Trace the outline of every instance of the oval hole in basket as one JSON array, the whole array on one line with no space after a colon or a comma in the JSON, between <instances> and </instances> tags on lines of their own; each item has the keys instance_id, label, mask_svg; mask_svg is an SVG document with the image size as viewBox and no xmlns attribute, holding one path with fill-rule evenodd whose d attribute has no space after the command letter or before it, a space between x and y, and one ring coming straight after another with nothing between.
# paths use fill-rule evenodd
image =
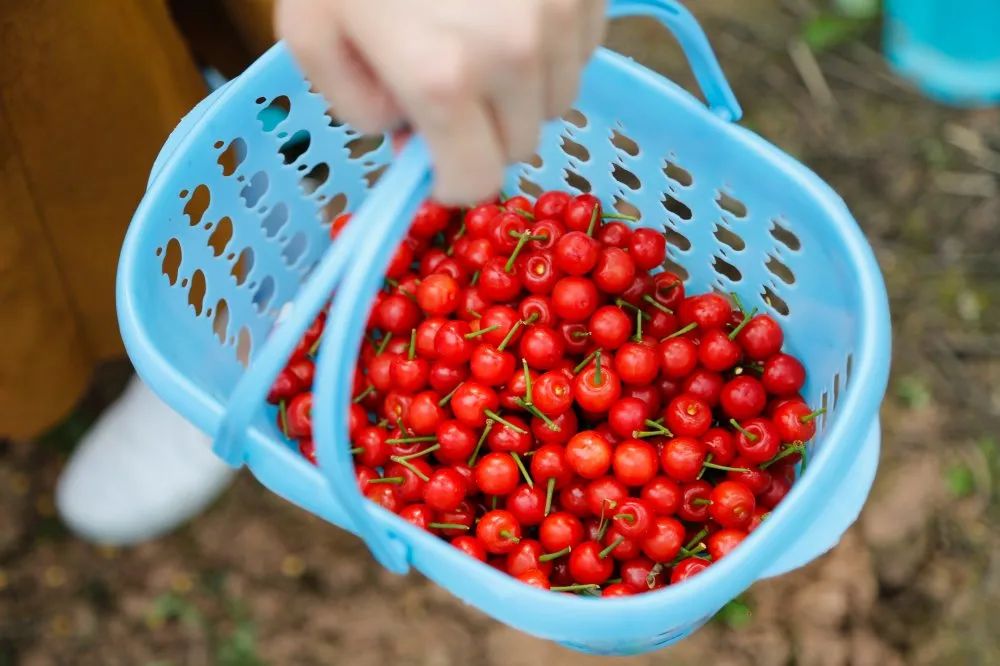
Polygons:
<instances>
[{"instance_id":1,"label":"oval hole in basket","mask_svg":"<svg viewBox=\"0 0 1000 666\"><path fill-rule=\"evenodd\" d=\"M666 161L663 171L668 178L685 187L690 187L693 183L693 177L690 172L675 163L670 161Z\"/></svg>"},{"instance_id":2,"label":"oval hole in basket","mask_svg":"<svg viewBox=\"0 0 1000 666\"><path fill-rule=\"evenodd\" d=\"M385 164L371 171L367 172L364 176L369 188L375 187L375 185L389 167L389 164Z\"/></svg>"},{"instance_id":3,"label":"oval hole in basket","mask_svg":"<svg viewBox=\"0 0 1000 666\"><path fill-rule=\"evenodd\" d=\"M290 99L286 96L282 95L274 99L265 107L258 112L257 118L261 123L264 132L271 132L281 123L287 118L290 113L291 107Z\"/></svg>"},{"instance_id":4,"label":"oval hole in basket","mask_svg":"<svg viewBox=\"0 0 1000 666\"><path fill-rule=\"evenodd\" d=\"M167 276L170 286L177 283L178 273L182 258L182 251L180 243L177 238L170 238L167 244L161 265L162 273Z\"/></svg>"},{"instance_id":5,"label":"oval hole in basket","mask_svg":"<svg viewBox=\"0 0 1000 666\"><path fill-rule=\"evenodd\" d=\"M522 175L519 179L519 189L527 195L537 199L544 191L541 186L527 178L526 176Z\"/></svg>"},{"instance_id":6,"label":"oval hole in basket","mask_svg":"<svg viewBox=\"0 0 1000 666\"><path fill-rule=\"evenodd\" d=\"M574 108L572 108L562 116L563 120L581 129L587 127L588 123L587 117L580 111Z\"/></svg>"},{"instance_id":7,"label":"oval hole in basket","mask_svg":"<svg viewBox=\"0 0 1000 666\"><path fill-rule=\"evenodd\" d=\"M188 303L194 307L195 314L200 316L202 312L207 285L204 273L200 269L196 269L191 277L190 286L188 296Z\"/></svg>"},{"instance_id":8,"label":"oval hole in basket","mask_svg":"<svg viewBox=\"0 0 1000 666\"><path fill-rule=\"evenodd\" d=\"M584 193L589 193L591 190L591 185L589 181L581 175L572 169L568 168L564 169L565 181L570 187Z\"/></svg>"},{"instance_id":9,"label":"oval hole in basket","mask_svg":"<svg viewBox=\"0 0 1000 666\"><path fill-rule=\"evenodd\" d=\"M257 206L261 199L267 192L269 185L269 180L266 172L260 171L253 175L245 186L241 190L240 195L243 199L247 208L253 208Z\"/></svg>"},{"instance_id":10,"label":"oval hole in basket","mask_svg":"<svg viewBox=\"0 0 1000 666\"><path fill-rule=\"evenodd\" d=\"M619 164L616 163L612 165L612 175L615 180L633 190L638 190L641 186L641 182L637 176L631 171Z\"/></svg>"},{"instance_id":11,"label":"oval hole in basket","mask_svg":"<svg viewBox=\"0 0 1000 666\"><path fill-rule=\"evenodd\" d=\"M612 130L611 141L613 146L633 157L639 156L639 146L634 140L617 130Z\"/></svg>"},{"instance_id":12,"label":"oval hole in basket","mask_svg":"<svg viewBox=\"0 0 1000 666\"><path fill-rule=\"evenodd\" d=\"M322 210L322 219L323 223L329 223L342 214L347 210L348 204L347 196L343 193L338 193L332 197L328 203L326 203Z\"/></svg>"},{"instance_id":13,"label":"oval hole in basket","mask_svg":"<svg viewBox=\"0 0 1000 666\"><path fill-rule=\"evenodd\" d=\"M775 256L769 254L767 262L765 264L767 270L787 284L794 284L796 280L794 274L788 266L781 261Z\"/></svg>"},{"instance_id":14,"label":"oval hole in basket","mask_svg":"<svg viewBox=\"0 0 1000 666\"><path fill-rule=\"evenodd\" d=\"M629 216L633 218L637 221L642 219L642 214L639 208L630 203L618 195L614 195L614 200L613 207L617 213Z\"/></svg>"},{"instance_id":15,"label":"oval hole in basket","mask_svg":"<svg viewBox=\"0 0 1000 666\"><path fill-rule=\"evenodd\" d=\"M291 267L298 263L308 248L308 241L304 233L300 231L293 236L282 251L282 255L287 265Z\"/></svg>"},{"instance_id":16,"label":"oval hole in basket","mask_svg":"<svg viewBox=\"0 0 1000 666\"><path fill-rule=\"evenodd\" d=\"M561 136L561 150L567 155L582 162L586 162L590 160L590 153L585 146L571 139L566 133Z\"/></svg>"},{"instance_id":17,"label":"oval hole in basket","mask_svg":"<svg viewBox=\"0 0 1000 666\"><path fill-rule=\"evenodd\" d=\"M716 254L713 258L713 270L720 275L724 276L733 282L738 282L742 280L742 274L736 266Z\"/></svg>"},{"instance_id":18,"label":"oval hole in basket","mask_svg":"<svg viewBox=\"0 0 1000 666\"><path fill-rule=\"evenodd\" d=\"M310 195L325 184L330 175L330 169L327 164L321 162L314 166L308 173L304 174L300 182L300 185L305 194Z\"/></svg>"},{"instance_id":19,"label":"oval hole in basket","mask_svg":"<svg viewBox=\"0 0 1000 666\"><path fill-rule=\"evenodd\" d=\"M747 208L745 204L731 195L721 190L716 200L718 207L738 218L746 217L747 213Z\"/></svg>"},{"instance_id":20,"label":"oval hole in basket","mask_svg":"<svg viewBox=\"0 0 1000 666\"><path fill-rule=\"evenodd\" d=\"M369 154L379 149L385 142L386 135L376 134L374 135L363 135L348 141L345 145L349 152L349 159L360 159Z\"/></svg>"},{"instance_id":21,"label":"oval hole in basket","mask_svg":"<svg viewBox=\"0 0 1000 666\"><path fill-rule=\"evenodd\" d=\"M664 226L664 235L667 241L668 245L675 247L679 250L685 252L689 251L691 249L692 245L689 239L678 231L668 226Z\"/></svg>"},{"instance_id":22,"label":"oval hole in basket","mask_svg":"<svg viewBox=\"0 0 1000 666\"><path fill-rule=\"evenodd\" d=\"M217 162L222 168L223 176L231 176L245 159L247 155L247 143L241 138L235 138L219 156Z\"/></svg>"},{"instance_id":23,"label":"oval hole in basket","mask_svg":"<svg viewBox=\"0 0 1000 666\"><path fill-rule=\"evenodd\" d=\"M723 243L736 251L741 251L746 248L746 244L742 237L723 225L716 224L714 235L719 242Z\"/></svg>"},{"instance_id":24,"label":"oval hole in basket","mask_svg":"<svg viewBox=\"0 0 1000 666\"><path fill-rule=\"evenodd\" d=\"M224 252L233 234L233 227L231 219L227 216L220 219L215 229L208 240L208 244L213 250L214 256L221 256Z\"/></svg>"},{"instance_id":25,"label":"oval hole in basket","mask_svg":"<svg viewBox=\"0 0 1000 666\"><path fill-rule=\"evenodd\" d=\"M536 169L540 169L544 166L544 162L540 155L535 153L525 162Z\"/></svg>"},{"instance_id":26,"label":"oval hole in basket","mask_svg":"<svg viewBox=\"0 0 1000 666\"><path fill-rule=\"evenodd\" d=\"M260 285L254 294L252 301L260 313L264 313L275 293L275 281L269 274L262 279Z\"/></svg>"},{"instance_id":27,"label":"oval hole in basket","mask_svg":"<svg viewBox=\"0 0 1000 666\"><path fill-rule=\"evenodd\" d=\"M230 317L228 303L225 299L220 299L215 308L215 315L213 321L213 330L216 336L219 340L220 344L224 344L226 339Z\"/></svg>"},{"instance_id":28,"label":"oval hole in basket","mask_svg":"<svg viewBox=\"0 0 1000 666\"><path fill-rule=\"evenodd\" d=\"M791 250L796 251L801 250L801 243L798 237L789 229L781 224L776 220L772 220L772 226L770 230L772 237L783 244Z\"/></svg>"},{"instance_id":29,"label":"oval hole in basket","mask_svg":"<svg viewBox=\"0 0 1000 666\"><path fill-rule=\"evenodd\" d=\"M853 354L849 353L847 356L846 361L845 380L844 382L845 390L849 384L851 380L853 368Z\"/></svg>"},{"instance_id":30,"label":"oval hole in basket","mask_svg":"<svg viewBox=\"0 0 1000 666\"><path fill-rule=\"evenodd\" d=\"M826 430L827 421L829 416L829 396L828 391L824 391L821 395L820 407L823 411L818 420L822 422L818 424L820 426L820 430Z\"/></svg>"},{"instance_id":31,"label":"oval hole in basket","mask_svg":"<svg viewBox=\"0 0 1000 666\"><path fill-rule=\"evenodd\" d=\"M307 130L298 130L279 148L279 152L283 157L283 161L286 165L294 163L297 160L308 150L311 144L311 136Z\"/></svg>"},{"instance_id":32,"label":"oval hole in basket","mask_svg":"<svg viewBox=\"0 0 1000 666\"><path fill-rule=\"evenodd\" d=\"M674 214L683 220L688 221L692 219L693 213L689 207L669 193L665 193L661 203L666 210Z\"/></svg>"},{"instance_id":33,"label":"oval hole in basket","mask_svg":"<svg viewBox=\"0 0 1000 666\"><path fill-rule=\"evenodd\" d=\"M269 214L262 220L261 226L267 237L272 238L276 236L280 230L287 222L289 218L289 212L286 204L282 202L276 204Z\"/></svg>"},{"instance_id":34,"label":"oval hole in basket","mask_svg":"<svg viewBox=\"0 0 1000 666\"><path fill-rule=\"evenodd\" d=\"M787 316L790 311L787 302L782 298L769 286L765 285L761 295L762 299L780 315Z\"/></svg>"},{"instance_id":35,"label":"oval hole in basket","mask_svg":"<svg viewBox=\"0 0 1000 666\"><path fill-rule=\"evenodd\" d=\"M832 408L835 412L839 403L840 389L840 373L835 373L833 380L833 395Z\"/></svg>"},{"instance_id":36,"label":"oval hole in basket","mask_svg":"<svg viewBox=\"0 0 1000 666\"><path fill-rule=\"evenodd\" d=\"M236 354L237 360L246 368L249 364L252 348L252 340L250 330L245 326L241 327L237 337Z\"/></svg>"},{"instance_id":37,"label":"oval hole in basket","mask_svg":"<svg viewBox=\"0 0 1000 666\"><path fill-rule=\"evenodd\" d=\"M189 224L193 227L201 223L202 219L210 204L211 200L211 196L209 188L205 184L200 184L194 190L190 198L185 205L183 211L189 218Z\"/></svg>"},{"instance_id":38,"label":"oval hole in basket","mask_svg":"<svg viewBox=\"0 0 1000 666\"><path fill-rule=\"evenodd\" d=\"M252 248L248 247L242 250L239 255L230 272L236 282L237 286L243 285L250 273L253 267L255 261L255 257Z\"/></svg>"}]
</instances>

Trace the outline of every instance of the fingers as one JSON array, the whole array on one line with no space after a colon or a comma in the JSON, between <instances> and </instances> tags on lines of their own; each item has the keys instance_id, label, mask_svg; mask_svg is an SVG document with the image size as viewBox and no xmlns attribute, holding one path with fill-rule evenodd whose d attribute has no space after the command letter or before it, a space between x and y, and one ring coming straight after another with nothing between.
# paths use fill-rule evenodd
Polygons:
<instances>
[{"instance_id":1,"label":"fingers","mask_svg":"<svg viewBox=\"0 0 1000 666\"><path fill-rule=\"evenodd\" d=\"M582 38L584 17L580 10L583 4L582 0L544 0L543 9L544 34L549 37L545 41L546 50L545 59L545 113L547 118L554 118L565 112L576 98L580 74L580 55L583 50L583 42Z\"/></svg>"},{"instance_id":2,"label":"fingers","mask_svg":"<svg viewBox=\"0 0 1000 666\"><path fill-rule=\"evenodd\" d=\"M585 65L589 60L595 49L603 43L607 27L606 0L584 0L584 7L583 36L581 42L580 64Z\"/></svg>"},{"instance_id":3,"label":"fingers","mask_svg":"<svg viewBox=\"0 0 1000 666\"><path fill-rule=\"evenodd\" d=\"M540 25L535 23L508 33L501 47L505 51L499 55L506 64L498 70L496 82L489 97L503 152L508 163L529 159L537 147L541 125L545 119L545 97Z\"/></svg>"},{"instance_id":4,"label":"fingers","mask_svg":"<svg viewBox=\"0 0 1000 666\"><path fill-rule=\"evenodd\" d=\"M366 133L380 132L396 126L401 120L401 113L391 94L380 82L359 52L342 32L330 5L323 3L285 0L276 5L275 18L277 33L286 42L307 77L318 91L329 101L337 118Z\"/></svg>"}]
</instances>

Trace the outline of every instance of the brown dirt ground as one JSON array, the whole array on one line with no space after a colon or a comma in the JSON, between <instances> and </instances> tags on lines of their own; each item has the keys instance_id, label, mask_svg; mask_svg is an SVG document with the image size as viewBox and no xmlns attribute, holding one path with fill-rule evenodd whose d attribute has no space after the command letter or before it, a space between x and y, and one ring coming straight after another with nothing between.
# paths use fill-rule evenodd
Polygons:
<instances>
[{"instance_id":1,"label":"brown dirt ground","mask_svg":"<svg viewBox=\"0 0 1000 666\"><path fill-rule=\"evenodd\" d=\"M714 0L696 5L747 113L746 123L814 168L845 197L875 246L891 295L895 327L894 374L882 412L885 440L879 478L861 520L833 552L797 572L753 586L743 599L749 615L736 606L687 641L655 654L611 661L624 666L663 664L1000 664L1000 534L998 528L1000 469L1000 352L1000 112L950 110L931 104L891 77L879 57L877 24L855 39L815 56L833 98L809 90L789 55L789 46L815 14L816 4L800 0ZM36 447L0 445L0 666L60 664L145 665L353 664L509 666L595 664L599 661L517 633L459 603L416 574L401 578L382 572L355 539L270 495L245 475L211 510L175 535L135 549L118 551L92 547L68 536L54 516L51 491L70 444L122 383L126 369L114 366L101 375L92 396L72 419ZM609 44L661 70L676 74L678 57L659 25L628 20L613 27Z\"/></svg>"}]
</instances>

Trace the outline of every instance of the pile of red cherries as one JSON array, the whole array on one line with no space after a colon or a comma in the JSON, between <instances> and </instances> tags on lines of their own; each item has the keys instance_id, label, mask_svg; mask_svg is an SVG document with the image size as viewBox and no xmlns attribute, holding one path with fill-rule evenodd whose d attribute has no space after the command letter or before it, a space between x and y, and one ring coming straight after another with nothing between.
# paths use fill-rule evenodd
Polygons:
<instances>
[{"instance_id":1,"label":"pile of red cherries","mask_svg":"<svg viewBox=\"0 0 1000 666\"><path fill-rule=\"evenodd\" d=\"M631 218L605 212L596 197L550 190L533 202L521 195L459 211L426 201L415 215L408 236L395 253L372 309L355 376L349 428L358 486L365 497L468 554L534 587L586 595L627 596L674 584L700 572L735 548L788 493L822 410L813 411L799 395L806 377L802 363L783 351L783 330L771 316L746 310L734 295L686 293L682 279L663 268L668 249L662 232L630 226ZM267 397L278 409L278 426L312 463L313 358L327 322L322 314L306 333ZM351 219L348 213L332 221L334 238Z\"/></svg>"}]
</instances>

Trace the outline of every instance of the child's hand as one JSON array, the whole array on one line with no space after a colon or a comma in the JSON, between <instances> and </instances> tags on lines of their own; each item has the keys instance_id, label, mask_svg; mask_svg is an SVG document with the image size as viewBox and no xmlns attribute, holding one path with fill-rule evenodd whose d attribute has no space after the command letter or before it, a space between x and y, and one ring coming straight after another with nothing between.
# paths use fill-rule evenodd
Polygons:
<instances>
[{"instance_id":1,"label":"child's hand","mask_svg":"<svg viewBox=\"0 0 1000 666\"><path fill-rule=\"evenodd\" d=\"M275 19L279 36L285 39L311 81L334 104L336 116L364 132L380 132L409 124L426 139L435 163L435 196L443 202L456 204L480 201L498 192L505 164L529 157L536 148L541 122L565 112L576 96L581 68L604 35L604 0L278 0Z\"/></svg>"}]
</instances>

